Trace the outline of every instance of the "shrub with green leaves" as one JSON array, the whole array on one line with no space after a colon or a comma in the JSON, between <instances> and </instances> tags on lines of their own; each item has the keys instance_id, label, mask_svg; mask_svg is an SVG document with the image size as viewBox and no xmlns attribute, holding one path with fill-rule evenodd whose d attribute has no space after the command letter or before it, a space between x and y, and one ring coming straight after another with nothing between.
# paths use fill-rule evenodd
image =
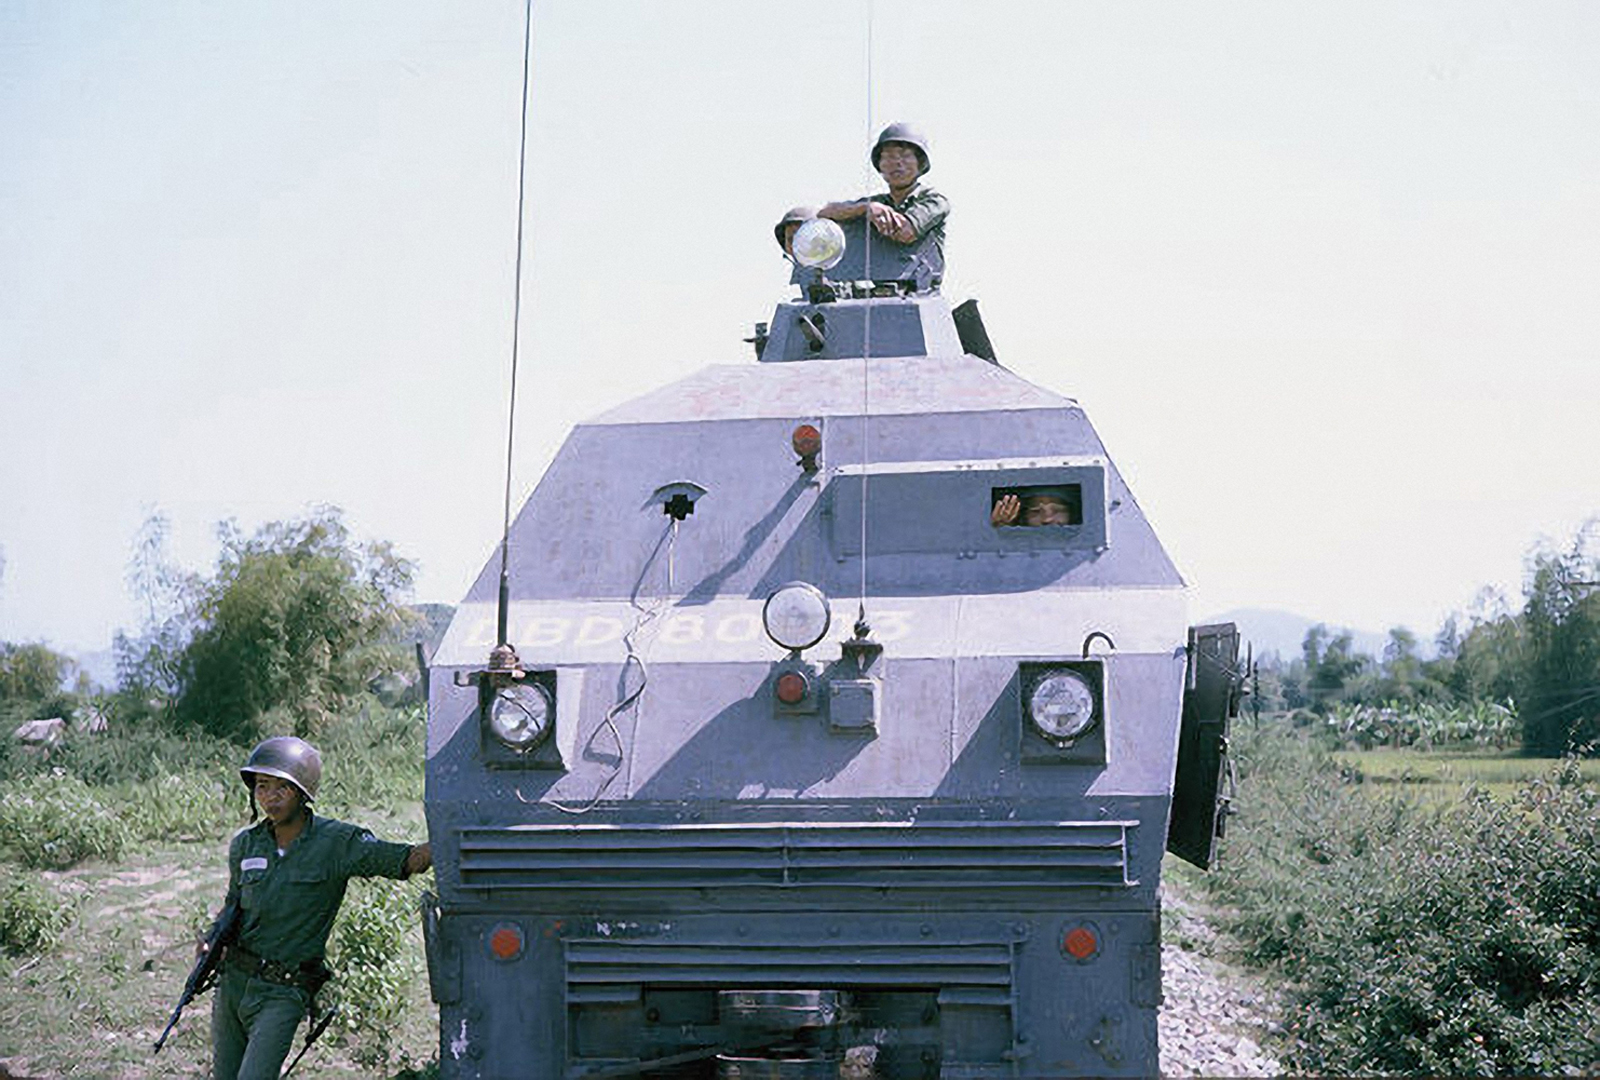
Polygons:
<instances>
[{"instance_id":1,"label":"shrub with green leaves","mask_svg":"<svg viewBox=\"0 0 1600 1080\"><path fill-rule=\"evenodd\" d=\"M130 830L138 839L159 842L211 839L237 825L248 797L235 772L218 770L207 774L189 772L169 774L138 785L128 785L130 799L137 799L141 811L130 820Z\"/></svg>"},{"instance_id":2,"label":"shrub with green leaves","mask_svg":"<svg viewBox=\"0 0 1600 1080\"><path fill-rule=\"evenodd\" d=\"M1474 700L1449 705L1427 702L1406 705L1395 703L1380 705L1341 703L1329 710L1324 722L1328 742L1331 746L1370 749L1383 746L1429 748L1469 745L1503 748L1515 740L1521 724L1514 703Z\"/></svg>"},{"instance_id":3,"label":"shrub with green leaves","mask_svg":"<svg viewBox=\"0 0 1600 1080\"><path fill-rule=\"evenodd\" d=\"M335 985L341 1010L334 1025L351 1037L353 1056L365 1066L386 1065L390 1054L389 1033L406 1007L406 989L421 973L421 953L416 913L419 887L413 883L358 879L353 880L330 939L329 962L337 973Z\"/></svg>"},{"instance_id":4,"label":"shrub with green leaves","mask_svg":"<svg viewBox=\"0 0 1600 1080\"><path fill-rule=\"evenodd\" d=\"M73 909L70 903L57 897L47 884L0 865L0 949L14 955L35 955L52 950L73 920Z\"/></svg>"},{"instance_id":5,"label":"shrub with green leaves","mask_svg":"<svg viewBox=\"0 0 1600 1080\"><path fill-rule=\"evenodd\" d=\"M22 777L0 785L0 847L29 867L63 869L89 858L115 859L120 856L131 834L125 818L109 809L89 786L72 774L58 769L50 773Z\"/></svg>"},{"instance_id":6,"label":"shrub with green leaves","mask_svg":"<svg viewBox=\"0 0 1600 1080\"><path fill-rule=\"evenodd\" d=\"M227 522L218 530L222 548L215 576L192 583L187 608L194 617L194 632L173 665L179 691L173 714L182 726L247 742L267 732L262 716L280 708L293 716L293 734L311 736L347 705L389 661L380 657L382 637L413 618L397 601L410 586L414 567L384 543L358 543L351 537L337 508L321 507L301 519L266 524L249 537Z\"/></svg>"},{"instance_id":7,"label":"shrub with green leaves","mask_svg":"<svg viewBox=\"0 0 1600 1080\"><path fill-rule=\"evenodd\" d=\"M81 736L69 739L57 754L55 763L95 786L152 781L177 773L212 773L220 775L237 768L242 762L239 745L193 732L177 732L152 721L136 724L124 724L114 718L112 731L90 737Z\"/></svg>"},{"instance_id":8,"label":"shrub with green leaves","mask_svg":"<svg viewBox=\"0 0 1600 1080\"><path fill-rule=\"evenodd\" d=\"M1291 732L1240 732L1235 744L1240 763L1243 813L1230 833L1223 866L1206 883L1233 911L1230 928L1246 942L1253 959L1279 967L1294 987L1286 1065L1294 1071L1327 1074L1545 1074L1600 1061L1600 792L1569 765L1528 786L1512 806L1470 789L1454 804L1437 808L1368 794L1342 780L1336 765Z\"/></svg>"},{"instance_id":9,"label":"shrub with green leaves","mask_svg":"<svg viewBox=\"0 0 1600 1080\"><path fill-rule=\"evenodd\" d=\"M423 796L423 771L421 765L425 749L425 721L420 707L385 708L374 702L362 708L359 715L328 725L317 742L327 767L319 799L324 809L333 815L420 801Z\"/></svg>"}]
</instances>

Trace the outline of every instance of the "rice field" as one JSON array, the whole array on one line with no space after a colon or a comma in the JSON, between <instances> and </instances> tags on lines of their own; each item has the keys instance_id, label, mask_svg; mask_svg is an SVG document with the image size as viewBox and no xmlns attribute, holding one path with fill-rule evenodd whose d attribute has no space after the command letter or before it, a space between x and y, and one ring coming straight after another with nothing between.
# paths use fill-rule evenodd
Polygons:
<instances>
[{"instance_id":1,"label":"rice field","mask_svg":"<svg viewBox=\"0 0 1600 1080\"><path fill-rule=\"evenodd\" d=\"M1468 784L1480 785L1498 799L1508 800L1529 781L1560 766L1556 759L1526 757L1512 751L1475 748L1426 750L1383 748L1379 749L1336 751L1332 756L1347 775L1385 792L1401 791L1431 801L1448 800ZM1588 781L1600 782L1600 758L1579 761L1579 770Z\"/></svg>"}]
</instances>

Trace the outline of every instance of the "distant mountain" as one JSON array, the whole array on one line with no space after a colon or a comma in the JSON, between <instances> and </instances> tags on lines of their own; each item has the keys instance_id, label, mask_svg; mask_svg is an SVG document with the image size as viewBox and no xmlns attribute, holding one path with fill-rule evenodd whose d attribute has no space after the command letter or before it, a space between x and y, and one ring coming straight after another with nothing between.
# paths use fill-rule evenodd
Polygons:
<instances>
[{"instance_id":1,"label":"distant mountain","mask_svg":"<svg viewBox=\"0 0 1600 1080\"><path fill-rule=\"evenodd\" d=\"M425 652L430 657L437 648L453 617L455 609L453 605L439 603L426 602L407 605L408 611L417 617L417 621L387 635L387 640L393 643L408 645L419 640L423 644Z\"/></svg>"},{"instance_id":2,"label":"distant mountain","mask_svg":"<svg viewBox=\"0 0 1600 1080\"><path fill-rule=\"evenodd\" d=\"M1271 609L1247 608L1228 611L1209 616L1200 621L1206 623L1232 622L1239 626L1243 640L1253 644L1257 656L1276 651L1282 660L1288 661L1300 656L1306 632L1320 622L1325 623L1334 636L1345 630L1351 631L1355 651L1381 659L1388 637L1387 633L1346 627L1288 612ZM1421 643L1423 654L1429 652L1429 641Z\"/></svg>"}]
</instances>

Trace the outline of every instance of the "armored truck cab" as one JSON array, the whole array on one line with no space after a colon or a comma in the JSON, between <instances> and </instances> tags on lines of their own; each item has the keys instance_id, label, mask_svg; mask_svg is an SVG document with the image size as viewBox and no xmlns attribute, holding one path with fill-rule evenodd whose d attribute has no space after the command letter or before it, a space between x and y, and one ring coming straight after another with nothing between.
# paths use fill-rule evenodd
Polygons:
<instances>
[{"instance_id":1,"label":"armored truck cab","mask_svg":"<svg viewBox=\"0 0 1600 1080\"><path fill-rule=\"evenodd\" d=\"M889 243L873 249L857 227L840 267L797 275L801 296L779 305L753 361L712 366L576 427L509 530L505 643L499 641L497 550L458 610L431 666L425 800L439 889L424 911L431 990L440 1010L441 1075L454 1078L1151 1076L1157 1074L1156 1009L1161 999L1158 889L1186 702L1190 716L1173 845L1201 864L1210 859L1237 641L1231 627L1189 628L1183 582L1079 405L963 348L982 338L969 307L961 330L934 281ZM1051 523L998 524L1006 496L1054 504Z\"/></svg>"}]
</instances>

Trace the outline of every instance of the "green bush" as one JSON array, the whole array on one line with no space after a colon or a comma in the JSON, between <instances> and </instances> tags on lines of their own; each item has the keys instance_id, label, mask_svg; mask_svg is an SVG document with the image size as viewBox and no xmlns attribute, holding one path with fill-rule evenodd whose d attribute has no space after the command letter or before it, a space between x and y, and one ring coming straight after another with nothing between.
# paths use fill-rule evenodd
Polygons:
<instances>
[{"instance_id":1,"label":"green bush","mask_svg":"<svg viewBox=\"0 0 1600 1080\"><path fill-rule=\"evenodd\" d=\"M71 773L93 787L151 782L161 777L183 772L227 774L243 762L243 753L237 744L193 733L179 733L153 720L126 724L120 714L112 714L110 731L92 734L69 731L65 740L47 756L18 750L4 739L0 744L0 764L0 781L60 771Z\"/></svg>"},{"instance_id":2,"label":"green bush","mask_svg":"<svg viewBox=\"0 0 1600 1080\"><path fill-rule=\"evenodd\" d=\"M125 816L111 811L88 785L74 775L58 769L50 773L27 776L0 785L0 847L8 850L26 866L63 869L91 857L114 859L120 856L131 833Z\"/></svg>"},{"instance_id":3,"label":"green bush","mask_svg":"<svg viewBox=\"0 0 1600 1080\"><path fill-rule=\"evenodd\" d=\"M51 703L63 700L62 686L77 668L75 662L39 643L19 644L0 642L0 703L26 703L36 706L43 702L48 710ZM62 715L58 713L42 712L38 715Z\"/></svg>"},{"instance_id":4,"label":"green bush","mask_svg":"<svg viewBox=\"0 0 1600 1080\"><path fill-rule=\"evenodd\" d=\"M355 1060L368 1067L387 1064L390 1054L390 1033L407 1007L407 988L421 975L422 963L416 911L420 887L415 882L353 880L330 939L329 963L338 972L336 982L340 1013L333 1025L348 1035Z\"/></svg>"},{"instance_id":5,"label":"green bush","mask_svg":"<svg viewBox=\"0 0 1600 1080\"><path fill-rule=\"evenodd\" d=\"M1342 703L1331 708L1324 721L1325 743L1335 748L1415 747L1425 749L1452 746L1506 747L1515 740L1521 724L1514 704L1476 700L1448 705L1425 702L1407 705L1392 703L1381 705Z\"/></svg>"},{"instance_id":6,"label":"green bush","mask_svg":"<svg viewBox=\"0 0 1600 1080\"><path fill-rule=\"evenodd\" d=\"M93 786L106 786L124 783L144 783L177 773L213 773L223 775L237 769L242 760L240 747L233 743L192 733L178 733L153 721L138 725L115 724L109 733L70 738L56 755L55 763Z\"/></svg>"},{"instance_id":7,"label":"green bush","mask_svg":"<svg viewBox=\"0 0 1600 1080\"><path fill-rule=\"evenodd\" d=\"M173 712L180 725L248 742L266 732L263 716L281 708L293 716L293 734L314 737L331 717L347 709L350 702L387 663L381 640L398 626L415 620L397 601L409 587L414 567L384 543L355 543L336 508L324 507L294 521L269 523L247 538L229 523L220 528L222 548L215 577L190 583L187 609L194 617L194 632L172 664L179 691Z\"/></svg>"},{"instance_id":8,"label":"green bush","mask_svg":"<svg viewBox=\"0 0 1600 1080\"><path fill-rule=\"evenodd\" d=\"M137 801L141 811L130 821L130 831L136 839L165 843L178 841L212 839L238 825L248 797L235 772L215 770L208 773L173 773L131 788L127 793L128 802Z\"/></svg>"},{"instance_id":9,"label":"green bush","mask_svg":"<svg viewBox=\"0 0 1600 1080\"><path fill-rule=\"evenodd\" d=\"M420 707L386 708L371 700L357 715L327 726L317 743L327 769L319 799L325 811L334 814L419 802L423 796L423 760L425 748L425 721Z\"/></svg>"},{"instance_id":10,"label":"green bush","mask_svg":"<svg viewBox=\"0 0 1600 1080\"><path fill-rule=\"evenodd\" d=\"M1233 913L1228 920L1255 960L1277 966L1294 986L1286 1066L1293 1071L1328 1074L1542 1074L1600 1061L1600 793L1570 765L1526 787L1518 804L1509 806L1473 789L1449 807L1429 808L1394 797L1374 798L1342 780L1333 762L1292 733L1265 729L1236 738L1243 814L1230 834L1225 865L1206 882Z\"/></svg>"},{"instance_id":11,"label":"green bush","mask_svg":"<svg viewBox=\"0 0 1600 1080\"><path fill-rule=\"evenodd\" d=\"M73 919L72 904L58 898L46 884L0 865L0 949L13 955L36 955L53 949Z\"/></svg>"}]
</instances>

